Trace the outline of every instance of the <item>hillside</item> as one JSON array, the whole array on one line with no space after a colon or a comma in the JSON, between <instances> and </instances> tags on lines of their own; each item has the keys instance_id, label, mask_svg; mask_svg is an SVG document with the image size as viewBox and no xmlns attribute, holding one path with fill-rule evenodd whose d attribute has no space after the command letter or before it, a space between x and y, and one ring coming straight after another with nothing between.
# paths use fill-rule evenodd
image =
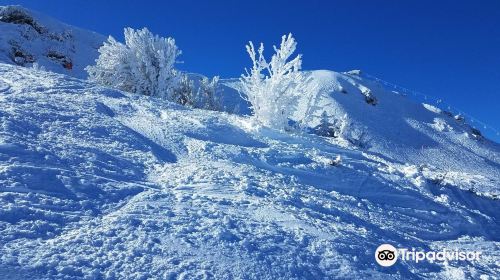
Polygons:
<instances>
[{"instance_id":1,"label":"hillside","mask_svg":"<svg viewBox=\"0 0 500 280\"><path fill-rule=\"evenodd\" d=\"M348 125L344 137L324 137L298 130L279 131L260 126L249 115L248 104L239 96L237 79L225 79L221 86L226 113L188 108L156 98L106 88L78 78L84 76L83 67L97 56L95 45L103 38L91 32L71 28L76 49L68 54L75 63L71 71L47 58L39 47L30 47L31 41L50 46L60 46L32 27L38 35L27 41L17 37L26 24L6 23L1 17L0 27L51 72L35 69L28 63L20 64L10 59L4 35L0 40L0 100L0 279L168 279L494 279L499 275L500 243L500 146L481 136L464 122L435 107L415 102L399 93L392 92L358 72L311 71L311 89L301 102L302 110L312 97L319 97L316 109L305 125L311 130L318 125L324 111L331 120L344 120ZM392 267L380 267L374 260L375 249L382 243L425 250L478 250L484 252L480 262L421 262L399 261ZM50 26L44 15L31 16L45 26ZM50 30L64 30L71 27L54 23ZM302 117L299 109L295 121Z\"/></svg>"},{"instance_id":2,"label":"hillside","mask_svg":"<svg viewBox=\"0 0 500 280\"><path fill-rule=\"evenodd\" d=\"M297 121L304 117L305 106L312 97L318 99L312 118L308 118L307 126L313 128L320 124L322 112L326 112L331 122L342 120L348 124L345 139L330 139L331 142L341 146L369 151L399 163L418 166L427 177L432 177L451 185L455 185L478 194L498 198L499 194L500 171L498 163L500 162L500 145L487 139L461 119L432 105L419 103L400 93L385 88L380 84L363 76L358 70L345 73L323 70L309 72L313 78L310 92L300 100L302 106L295 115ZM238 81L234 79L226 82L225 86L221 89L228 98L227 110L236 107L239 114L244 115L249 114L248 104L238 94Z\"/></svg>"},{"instance_id":3,"label":"hillside","mask_svg":"<svg viewBox=\"0 0 500 280\"><path fill-rule=\"evenodd\" d=\"M29 10L19 6L0 6L0 51L0 62L28 67L41 67L49 71L66 74L76 77L83 78L88 77L84 69L88 65L93 64L98 55L98 50L106 38L99 34L68 25L47 16L34 11Z\"/></svg>"},{"instance_id":4,"label":"hillside","mask_svg":"<svg viewBox=\"0 0 500 280\"><path fill-rule=\"evenodd\" d=\"M336 276L382 277L386 271L395 276L421 276L442 277L452 272L473 276L497 274L494 264L498 256L488 255L485 262L462 267L401 263L384 272L373 260L372 251L381 241L423 248L468 246L498 253L498 201L466 190L471 180L478 189L489 186L487 180L474 173L456 180L435 183L432 172L418 165L406 164L376 152L348 149L331 143L326 138L298 133L283 133L256 126L247 117L188 109L156 99L106 89L62 75L2 64L0 68L1 91L0 108L2 123L0 152L2 163L0 175L2 270L21 271L23 276L58 278L92 276L130 278L179 276L229 278L318 278ZM343 158L340 167L330 163L338 154Z\"/></svg>"}]
</instances>

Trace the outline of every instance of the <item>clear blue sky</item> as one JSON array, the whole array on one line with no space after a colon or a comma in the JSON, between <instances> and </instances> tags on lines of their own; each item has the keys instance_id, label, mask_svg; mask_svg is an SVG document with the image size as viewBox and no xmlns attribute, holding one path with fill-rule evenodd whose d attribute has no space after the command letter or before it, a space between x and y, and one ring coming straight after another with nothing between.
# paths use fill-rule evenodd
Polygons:
<instances>
[{"instance_id":1,"label":"clear blue sky","mask_svg":"<svg viewBox=\"0 0 500 280\"><path fill-rule=\"evenodd\" d=\"M243 47L247 41L264 42L270 51L272 44L277 44L281 35L291 31L299 42L298 49L303 55L303 69L329 69L339 71L358 69L392 82L441 98L472 115L500 129L500 0L466 1L430 1L426 0L410 1L374 1L370 0L330 1L303 0L299 1L189 1L126 1L58 1L18 1L0 0L0 4L19 4L42 12L68 23L122 39L123 27L130 26L135 28L148 27L152 32L165 36L173 36L183 51L182 59L185 63L180 68L194 72L225 77L237 77L250 62Z\"/></svg>"}]
</instances>

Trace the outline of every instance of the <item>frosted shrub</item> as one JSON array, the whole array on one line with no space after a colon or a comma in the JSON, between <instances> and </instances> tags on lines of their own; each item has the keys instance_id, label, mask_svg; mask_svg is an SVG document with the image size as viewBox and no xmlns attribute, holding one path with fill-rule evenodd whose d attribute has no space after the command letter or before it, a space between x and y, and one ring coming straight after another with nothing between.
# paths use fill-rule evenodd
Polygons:
<instances>
[{"instance_id":1,"label":"frosted shrub","mask_svg":"<svg viewBox=\"0 0 500 280\"><path fill-rule=\"evenodd\" d=\"M195 88L193 81L189 79L188 74L180 74L180 78L177 87L174 89L171 100L180 104L194 108L198 108L211 110L220 111L222 107L221 98L216 92L218 85L219 77L217 76L211 79L204 77L199 82L198 88Z\"/></svg>"},{"instance_id":2,"label":"frosted shrub","mask_svg":"<svg viewBox=\"0 0 500 280\"><path fill-rule=\"evenodd\" d=\"M335 137L333 138L342 137L347 135L347 129L350 124L346 114L339 118L330 117L324 110L320 119L320 124L314 128L314 132L318 135L328 137Z\"/></svg>"},{"instance_id":3,"label":"frosted shrub","mask_svg":"<svg viewBox=\"0 0 500 280\"><path fill-rule=\"evenodd\" d=\"M323 111L322 116L321 114L320 124L316 127L314 129L315 134L322 136L329 137L336 137L335 129L335 125L334 124L330 119L326 112L327 111Z\"/></svg>"},{"instance_id":4,"label":"frosted shrub","mask_svg":"<svg viewBox=\"0 0 500 280\"><path fill-rule=\"evenodd\" d=\"M299 98L306 92L309 79L301 71L301 55L298 55L294 58L288 61L295 50L297 43L291 34L282 37L280 48L274 47L275 53L268 64L263 55L264 47L262 43L257 51L251 41L246 47L247 51L253 63L253 67L243 75L240 79L242 86L243 97L251 104L251 108L256 119L262 124L273 128L282 129L288 128L288 120L297 108Z\"/></svg>"},{"instance_id":5,"label":"frosted shrub","mask_svg":"<svg viewBox=\"0 0 500 280\"><path fill-rule=\"evenodd\" d=\"M208 77L203 77L200 83L200 86L198 90L198 97L201 102L201 108L218 111L222 110L222 100L221 96L217 94L217 90L220 77L216 76L211 79L207 78Z\"/></svg>"},{"instance_id":6,"label":"frosted shrub","mask_svg":"<svg viewBox=\"0 0 500 280\"><path fill-rule=\"evenodd\" d=\"M326 137L341 138L360 148L369 148L371 140L367 132L365 127L362 127L349 120L346 113L340 117L330 117L324 110L321 116L319 125L313 128L313 132L318 135Z\"/></svg>"},{"instance_id":7,"label":"frosted shrub","mask_svg":"<svg viewBox=\"0 0 500 280\"><path fill-rule=\"evenodd\" d=\"M192 80L190 80L187 74L180 74L179 76L179 80L176 86L173 90L173 92L170 96L170 100L179 104L189 106L193 106L194 101L195 99L195 95L194 84Z\"/></svg>"},{"instance_id":8,"label":"frosted shrub","mask_svg":"<svg viewBox=\"0 0 500 280\"><path fill-rule=\"evenodd\" d=\"M89 79L101 84L117 88L126 91L153 96L160 96L165 97L170 100L178 82L178 73L174 66L176 59L182 52L176 47L174 38L163 38L152 34L148 29L136 30L129 28L125 28L124 32L125 36L125 44L116 41L113 37L109 37L107 42L99 49L100 56L96 61L96 65L87 67L86 70L89 75Z\"/></svg>"},{"instance_id":9,"label":"frosted shrub","mask_svg":"<svg viewBox=\"0 0 500 280\"><path fill-rule=\"evenodd\" d=\"M369 148L371 139L367 133L363 128L355 126L351 123L349 128L345 130L345 131L342 136L343 138L347 140L352 144L358 147L363 148Z\"/></svg>"}]
</instances>

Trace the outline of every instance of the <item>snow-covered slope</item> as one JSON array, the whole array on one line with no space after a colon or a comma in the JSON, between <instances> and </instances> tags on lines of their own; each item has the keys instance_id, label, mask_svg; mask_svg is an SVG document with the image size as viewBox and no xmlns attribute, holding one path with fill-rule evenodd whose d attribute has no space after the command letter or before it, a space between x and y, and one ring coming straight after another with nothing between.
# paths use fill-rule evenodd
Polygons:
<instances>
[{"instance_id":1,"label":"snow-covered slope","mask_svg":"<svg viewBox=\"0 0 500 280\"><path fill-rule=\"evenodd\" d=\"M461 136L466 128L403 98L397 99L370 86L378 101L377 105L367 105L362 96L350 82L357 83L357 77L329 72L315 72L317 79L342 85L348 93L331 93L332 111L343 110L353 119L370 127L370 147L362 149L330 142L332 139L301 133L272 131L254 124L248 117L186 108L157 99L104 88L67 76L0 63L0 274L10 279L234 279L429 278L494 277L499 275L500 237L498 189L499 185L498 145ZM481 262L419 263L400 261L390 268L383 268L374 261L373 252L382 243L425 249L458 248L484 251ZM443 132L433 129L434 118L442 118L453 130ZM391 125L380 122L390 116L400 132L390 130ZM331 164L338 155L343 159L340 165Z\"/></svg>"},{"instance_id":2,"label":"snow-covered slope","mask_svg":"<svg viewBox=\"0 0 500 280\"><path fill-rule=\"evenodd\" d=\"M0 62L30 67L35 63L40 67L44 67L47 70L82 78L87 77L87 73L83 70L88 64L93 64L98 55L98 49L102 44L106 38L99 34L68 25L34 11L18 6L0 6Z\"/></svg>"},{"instance_id":3,"label":"snow-covered slope","mask_svg":"<svg viewBox=\"0 0 500 280\"><path fill-rule=\"evenodd\" d=\"M328 138L298 131L280 132L261 127L249 118L249 104L240 98L238 79L225 80L221 85L226 113L190 109L154 98L126 93L98 86L77 78L86 77L84 67L93 63L105 38L98 34L73 27L20 7L0 7L0 279L275 279L446 278L451 279L495 277L499 276L500 242L500 145L482 137L464 122L433 106L415 102L399 93L392 92L359 72L312 71L311 96L304 96L295 118L301 120L306 102L319 91L318 108L306 124L315 128L324 110L331 120L342 120L350 124L344 137ZM374 251L382 242L400 247L438 250L442 248L483 251L481 262L419 263L400 261L390 268L383 268L374 261ZM53 73L33 69L34 62ZM192 79L199 80L201 75L189 74Z\"/></svg>"},{"instance_id":4,"label":"snow-covered slope","mask_svg":"<svg viewBox=\"0 0 500 280\"><path fill-rule=\"evenodd\" d=\"M311 96L315 96L319 92L316 110L312 112L313 117L307 119L307 126L313 128L320 123L322 113L325 111L330 121L342 120L348 123L347 134L341 139L329 139L340 146L357 148L384 156L396 162L418 166L423 173L441 173L436 180L446 181L453 185L460 181L462 188L487 196L498 197L498 182L500 182L500 171L498 163L500 162L500 145L481 136L480 132L467 125L466 120L458 119L450 113L429 104L418 103L403 94L386 89L380 84L366 77L359 71L352 71L345 73L323 70L309 72L313 78L309 96L303 96L299 109L295 115L296 120L303 120L306 105ZM222 90L229 100L225 110L230 111L236 106L241 114L250 114L249 104L238 95L239 81L234 79L225 81Z\"/></svg>"}]
</instances>

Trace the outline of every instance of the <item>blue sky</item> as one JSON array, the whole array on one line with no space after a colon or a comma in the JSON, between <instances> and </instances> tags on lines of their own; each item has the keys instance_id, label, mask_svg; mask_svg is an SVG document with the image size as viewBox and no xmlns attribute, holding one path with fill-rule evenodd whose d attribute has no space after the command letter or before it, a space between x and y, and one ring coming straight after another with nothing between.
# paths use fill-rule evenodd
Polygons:
<instances>
[{"instance_id":1,"label":"blue sky","mask_svg":"<svg viewBox=\"0 0 500 280\"><path fill-rule=\"evenodd\" d=\"M303 69L329 69L339 71L359 69L394 83L441 98L500 130L500 1L493 0L475 1L371 1L367 0L335 1L304 0L300 1L148 1L75 1L12 1L0 0L0 4L19 4L42 12L68 23L122 39L123 27L130 26L135 28L148 27L152 32L165 36L173 36L183 51L181 69L211 75L219 75L223 77L238 77L250 63L243 46L249 40L265 43L269 52L282 35L291 31L299 42L298 49L303 55Z\"/></svg>"}]
</instances>

